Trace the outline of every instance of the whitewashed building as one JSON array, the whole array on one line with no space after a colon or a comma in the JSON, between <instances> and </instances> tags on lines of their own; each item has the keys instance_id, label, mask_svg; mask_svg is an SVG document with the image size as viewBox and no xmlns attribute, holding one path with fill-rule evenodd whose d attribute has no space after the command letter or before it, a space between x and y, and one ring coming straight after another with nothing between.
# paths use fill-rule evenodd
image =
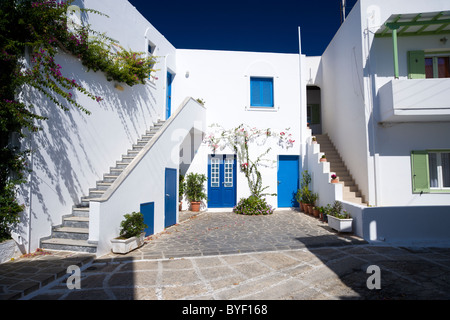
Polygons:
<instances>
[{"instance_id":1,"label":"whitewashed building","mask_svg":"<svg viewBox=\"0 0 450 320\"><path fill-rule=\"evenodd\" d=\"M354 218L355 233L370 241L403 242L449 241L450 233L444 228L450 221L450 77L449 70L450 42L450 5L444 1L387 0L359 0L321 57L306 57L302 52L291 54L177 49L162 35L126 0L86 0L74 3L103 12L109 16L90 15L81 17L94 28L119 41L123 47L157 56L157 71L149 77L147 84L132 87L107 81L101 73L87 72L78 60L65 54L58 56L64 71L104 98L100 105L80 96L78 101L93 113L89 117L75 110L64 113L31 90L23 98L42 99L41 114L49 116L42 129L27 142L34 152L31 160L33 172L21 195L27 207L14 237L23 251L32 251L39 247L92 251L100 255L110 251L110 239L118 235L120 222L126 213L142 211L149 226L148 234L157 233L178 222L178 175L191 172L202 173L210 177L205 188L210 194L213 187L231 186L231 196L215 196L203 205L206 210L231 210L240 198L250 195L247 183L231 149L212 150L204 140L214 123L230 130L240 125L282 132L289 128L293 143L288 147L273 143L268 158L272 164L261 168L263 183L269 187L267 201L275 208L294 207L292 191L296 191L303 170L308 169L313 176L312 187L318 193L320 206L340 199ZM324 163L318 161L323 152L337 156ZM214 166L231 174L214 176L211 170ZM332 173L339 175L343 184L330 184ZM269 146L255 145L256 154ZM428 222L417 222L421 216L429 216ZM319 144L312 144L312 136L317 136Z\"/></svg>"}]
</instances>

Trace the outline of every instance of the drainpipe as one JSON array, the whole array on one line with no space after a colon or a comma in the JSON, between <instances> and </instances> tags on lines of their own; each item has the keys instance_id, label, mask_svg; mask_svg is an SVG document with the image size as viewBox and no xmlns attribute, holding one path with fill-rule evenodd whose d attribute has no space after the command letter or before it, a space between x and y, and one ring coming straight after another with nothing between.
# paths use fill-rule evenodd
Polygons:
<instances>
[{"instance_id":1,"label":"drainpipe","mask_svg":"<svg viewBox=\"0 0 450 320\"><path fill-rule=\"evenodd\" d=\"M29 205L27 214L28 216L28 244L27 253L31 253L31 233L32 227L31 229L32 219L32 188L34 172L33 170L34 164L34 157L33 140L34 134L32 131L30 134L30 150L31 154L30 165L30 170L31 170L28 183L29 183L28 198L29 196Z\"/></svg>"},{"instance_id":2,"label":"drainpipe","mask_svg":"<svg viewBox=\"0 0 450 320\"><path fill-rule=\"evenodd\" d=\"M306 87L304 87L302 72L302 58L301 35L301 29L299 25L298 30L299 52L299 75L300 91L299 89L300 97L300 120L299 118L300 124L300 150L301 160L300 162L302 170L304 170L306 161L305 156L306 152L305 141L305 128L303 127L304 119L304 108L305 104L303 103L304 95L304 91ZM299 180L301 174L299 169Z\"/></svg>"},{"instance_id":3,"label":"drainpipe","mask_svg":"<svg viewBox=\"0 0 450 320\"><path fill-rule=\"evenodd\" d=\"M373 86L371 66L370 45L370 34L369 21L367 18L367 28L365 31L367 39L367 44L366 48L367 52L365 53L366 57L368 73L368 89L367 91L369 96L367 100L370 106L370 113L372 117L371 126L371 140L373 156L373 174L374 196L374 202L375 206L378 206L378 200L379 196L378 191L378 180L377 176L378 168L378 162L376 142L376 134L374 109L374 105L373 96L374 98L373 90ZM397 61L397 69L398 67L398 59Z\"/></svg>"}]
</instances>

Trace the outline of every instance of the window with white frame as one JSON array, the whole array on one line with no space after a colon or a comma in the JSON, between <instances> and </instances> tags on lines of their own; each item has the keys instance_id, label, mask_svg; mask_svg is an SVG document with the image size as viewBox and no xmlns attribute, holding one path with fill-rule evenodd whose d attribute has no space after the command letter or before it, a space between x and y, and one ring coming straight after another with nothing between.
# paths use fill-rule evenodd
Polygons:
<instances>
[{"instance_id":1,"label":"window with white frame","mask_svg":"<svg viewBox=\"0 0 450 320\"><path fill-rule=\"evenodd\" d=\"M418 193L429 192L427 193L438 192L450 192L450 150L432 150L430 151L412 151L411 156L412 178L413 192Z\"/></svg>"},{"instance_id":2,"label":"window with white frame","mask_svg":"<svg viewBox=\"0 0 450 320\"><path fill-rule=\"evenodd\" d=\"M274 108L274 91L273 78L265 77L250 77L250 107Z\"/></svg>"},{"instance_id":3,"label":"window with white frame","mask_svg":"<svg viewBox=\"0 0 450 320\"><path fill-rule=\"evenodd\" d=\"M450 188L450 152L428 152L429 162L430 187L430 188L435 189L439 189Z\"/></svg>"}]
</instances>

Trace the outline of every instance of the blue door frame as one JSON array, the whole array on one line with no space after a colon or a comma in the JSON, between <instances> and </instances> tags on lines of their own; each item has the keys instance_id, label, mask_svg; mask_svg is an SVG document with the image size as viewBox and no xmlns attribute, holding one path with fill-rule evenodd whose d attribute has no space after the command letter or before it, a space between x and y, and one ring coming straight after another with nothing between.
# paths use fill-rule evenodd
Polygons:
<instances>
[{"instance_id":1,"label":"blue door frame","mask_svg":"<svg viewBox=\"0 0 450 320\"><path fill-rule=\"evenodd\" d=\"M165 168L165 222L164 224L166 228L170 226L176 224L177 204L177 169Z\"/></svg>"},{"instance_id":2,"label":"blue door frame","mask_svg":"<svg viewBox=\"0 0 450 320\"><path fill-rule=\"evenodd\" d=\"M166 100L166 120L170 118L171 114L171 104L172 86L173 77L172 74L169 72L167 72L167 81Z\"/></svg>"},{"instance_id":3,"label":"blue door frame","mask_svg":"<svg viewBox=\"0 0 450 320\"><path fill-rule=\"evenodd\" d=\"M299 186L299 156L293 155L280 155L278 159L278 169L277 178L278 188L277 192L278 198L278 207L298 207L298 203L295 198L295 194L297 193Z\"/></svg>"},{"instance_id":4,"label":"blue door frame","mask_svg":"<svg viewBox=\"0 0 450 320\"><path fill-rule=\"evenodd\" d=\"M236 157L233 155L210 155L208 158L208 207L213 208L230 208L236 206Z\"/></svg>"}]
</instances>

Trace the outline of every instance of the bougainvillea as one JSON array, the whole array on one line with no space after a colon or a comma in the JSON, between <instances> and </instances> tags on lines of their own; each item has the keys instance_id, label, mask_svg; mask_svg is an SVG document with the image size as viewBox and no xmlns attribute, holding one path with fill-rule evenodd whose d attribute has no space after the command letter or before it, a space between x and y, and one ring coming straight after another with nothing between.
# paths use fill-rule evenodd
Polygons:
<instances>
[{"instance_id":1,"label":"bougainvillea","mask_svg":"<svg viewBox=\"0 0 450 320\"><path fill-rule=\"evenodd\" d=\"M284 148L289 148L293 146L294 142L288 128L283 131L278 133L269 128L267 129L259 129L242 124L237 127L227 130L214 123L211 127L214 132L210 133L205 140L214 153L221 149L230 148L237 156L241 170L247 179L249 188L252 196L259 198L264 195L263 191L269 187L263 187L262 180L262 176L258 168L264 161L268 161L264 157L271 151L271 146L254 159L251 159L249 149L251 144L263 146L271 139L277 141L278 145Z\"/></svg>"}]
</instances>

